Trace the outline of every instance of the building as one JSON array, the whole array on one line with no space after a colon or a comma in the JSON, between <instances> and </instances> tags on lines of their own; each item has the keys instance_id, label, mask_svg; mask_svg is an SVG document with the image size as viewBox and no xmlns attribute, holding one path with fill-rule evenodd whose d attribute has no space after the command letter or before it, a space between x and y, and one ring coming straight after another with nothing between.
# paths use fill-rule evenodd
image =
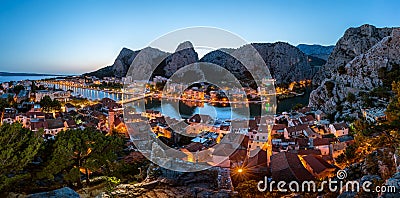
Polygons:
<instances>
[{"instance_id":1,"label":"building","mask_svg":"<svg viewBox=\"0 0 400 198\"><path fill-rule=\"evenodd\" d=\"M301 125L293 126L285 128L284 131L284 135L285 139L288 139L293 137L297 137L301 135L304 135L309 128L308 124L303 124Z\"/></svg>"},{"instance_id":2,"label":"building","mask_svg":"<svg viewBox=\"0 0 400 198\"><path fill-rule=\"evenodd\" d=\"M315 120L313 116L311 115L305 115L307 116L303 116L299 118L299 120L301 124L314 125Z\"/></svg>"},{"instance_id":3,"label":"building","mask_svg":"<svg viewBox=\"0 0 400 198\"><path fill-rule=\"evenodd\" d=\"M305 168L315 177L321 179L334 176L337 168L329 163L321 157L319 156L310 154L300 158Z\"/></svg>"},{"instance_id":4,"label":"building","mask_svg":"<svg viewBox=\"0 0 400 198\"><path fill-rule=\"evenodd\" d=\"M379 121L382 121L386 120L386 115L385 113L386 109L384 108L371 108L369 109L362 109L362 114L365 119L370 122L375 123Z\"/></svg>"},{"instance_id":5,"label":"building","mask_svg":"<svg viewBox=\"0 0 400 198\"><path fill-rule=\"evenodd\" d=\"M194 115L188 119L188 122L191 123L197 123L212 124L214 121L212 117L208 115L198 114L196 114Z\"/></svg>"},{"instance_id":6,"label":"building","mask_svg":"<svg viewBox=\"0 0 400 198\"><path fill-rule=\"evenodd\" d=\"M341 136L348 135L349 129L347 125L345 124L347 123L341 122L343 123L338 123L330 124L329 127L330 130L332 134L333 134L337 137Z\"/></svg>"},{"instance_id":7,"label":"building","mask_svg":"<svg viewBox=\"0 0 400 198\"><path fill-rule=\"evenodd\" d=\"M41 90L37 90L35 94L35 100L36 102L40 102L43 97L48 96L53 100L57 100L61 102L66 102L68 101L71 94L69 91L57 91Z\"/></svg>"},{"instance_id":8,"label":"building","mask_svg":"<svg viewBox=\"0 0 400 198\"><path fill-rule=\"evenodd\" d=\"M18 93L17 98L17 102L19 103L23 101L23 100L27 100L29 97L29 91L25 90L22 90Z\"/></svg>"},{"instance_id":9,"label":"building","mask_svg":"<svg viewBox=\"0 0 400 198\"><path fill-rule=\"evenodd\" d=\"M297 154L286 152L281 152L271 156L271 160L270 165L272 177L273 181L284 181L289 182L296 181L300 182L305 181L309 181L314 180L314 176L304 167L299 158Z\"/></svg>"},{"instance_id":10,"label":"building","mask_svg":"<svg viewBox=\"0 0 400 198\"><path fill-rule=\"evenodd\" d=\"M324 120L326 118L326 114L320 110L316 110L318 111L315 111L315 114L314 112L316 120L319 121Z\"/></svg>"},{"instance_id":11,"label":"building","mask_svg":"<svg viewBox=\"0 0 400 198\"><path fill-rule=\"evenodd\" d=\"M66 130L66 128L62 119L58 118L56 119L46 119L44 122L44 130L45 134L53 135L54 136L58 134L60 132L64 130Z\"/></svg>"},{"instance_id":12,"label":"building","mask_svg":"<svg viewBox=\"0 0 400 198\"><path fill-rule=\"evenodd\" d=\"M74 111L76 112L77 111L75 106L70 103L66 103L65 106L65 112L69 112Z\"/></svg>"},{"instance_id":13,"label":"building","mask_svg":"<svg viewBox=\"0 0 400 198\"><path fill-rule=\"evenodd\" d=\"M246 168L248 166L251 172L260 173L266 173L268 170L268 158L267 151L260 149L255 149L251 151L250 152L247 164Z\"/></svg>"},{"instance_id":14,"label":"building","mask_svg":"<svg viewBox=\"0 0 400 198\"><path fill-rule=\"evenodd\" d=\"M312 141L312 146L316 149L320 150L322 155L330 155L331 153L331 142L333 142L335 141L331 138L314 138L316 139L311 139Z\"/></svg>"}]
</instances>

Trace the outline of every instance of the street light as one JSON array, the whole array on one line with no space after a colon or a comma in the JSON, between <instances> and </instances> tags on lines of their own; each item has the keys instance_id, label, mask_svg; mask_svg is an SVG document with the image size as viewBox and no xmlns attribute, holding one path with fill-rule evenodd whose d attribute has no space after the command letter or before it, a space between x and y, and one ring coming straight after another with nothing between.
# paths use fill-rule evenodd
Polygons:
<instances>
[{"instance_id":1,"label":"street light","mask_svg":"<svg viewBox=\"0 0 400 198\"><path fill-rule=\"evenodd\" d=\"M243 171L242 167L241 169L240 167L237 171L238 173L242 173Z\"/></svg>"}]
</instances>

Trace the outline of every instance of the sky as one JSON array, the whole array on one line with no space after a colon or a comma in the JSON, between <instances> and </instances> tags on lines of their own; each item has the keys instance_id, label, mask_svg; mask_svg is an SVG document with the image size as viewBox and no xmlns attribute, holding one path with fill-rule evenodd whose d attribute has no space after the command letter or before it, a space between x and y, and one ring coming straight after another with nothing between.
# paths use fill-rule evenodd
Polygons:
<instances>
[{"instance_id":1,"label":"sky","mask_svg":"<svg viewBox=\"0 0 400 198\"><path fill-rule=\"evenodd\" d=\"M215 1L210 0L192 1L147 1L57 0L24 1L20 0L0 0L0 72L24 72L66 74L79 74L95 70L112 64L121 49L125 47L135 50L146 47L155 39L169 32L187 27L200 26L208 26L220 28L235 33L249 42L270 42L283 41L295 45L302 43L311 44L334 45L343 34L347 28L359 26L366 23L381 27L387 27L400 26L399 13L400 1L393 0L359 1L338 0L332 1L313 0L239 1Z\"/></svg>"}]
</instances>

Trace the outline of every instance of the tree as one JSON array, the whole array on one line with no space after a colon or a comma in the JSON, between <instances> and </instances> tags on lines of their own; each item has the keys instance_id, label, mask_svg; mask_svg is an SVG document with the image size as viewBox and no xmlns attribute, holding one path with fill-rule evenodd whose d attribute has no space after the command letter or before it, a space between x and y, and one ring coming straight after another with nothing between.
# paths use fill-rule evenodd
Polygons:
<instances>
[{"instance_id":1,"label":"tree","mask_svg":"<svg viewBox=\"0 0 400 198\"><path fill-rule=\"evenodd\" d=\"M61 108L61 104L60 102L56 100L52 100L49 96L45 96L40 100L40 104L44 111L59 111Z\"/></svg>"},{"instance_id":2,"label":"tree","mask_svg":"<svg viewBox=\"0 0 400 198\"><path fill-rule=\"evenodd\" d=\"M49 96L45 96L40 100L40 104L44 111L49 111L51 110L52 102L53 102L51 98Z\"/></svg>"},{"instance_id":3,"label":"tree","mask_svg":"<svg viewBox=\"0 0 400 198\"><path fill-rule=\"evenodd\" d=\"M303 108L304 105L300 103L298 103L292 107L292 110L298 110L302 108Z\"/></svg>"},{"instance_id":4,"label":"tree","mask_svg":"<svg viewBox=\"0 0 400 198\"><path fill-rule=\"evenodd\" d=\"M341 74L346 74L347 71L346 70L345 66L339 66L338 69L338 73Z\"/></svg>"},{"instance_id":5,"label":"tree","mask_svg":"<svg viewBox=\"0 0 400 198\"><path fill-rule=\"evenodd\" d=\"M41 136L43 132L34 132L22 127L22 125L18 123L12 124L5 124L0 127L0 134L1 132L0 141L0 192L7 189L15 182L21 179L29 176L29 173L21 173L22 170L31 162L38 151L42 142Z\"/></svg>"},{"instance_id":6,"label":"tree","mask_svg":"<svg viewBox=\"0 0 400 198\"><path fill-rule=\"evenodd\" d=\"M356 97L353 93L349 92L346 99L348 102L352 103L356 101Z\"/></svg>"},{"instance_id":7,"label":"tree","mask_svg":"<svg viewBox=\"0 0 400 198\"><path fill-rule=\"evenodd\" d=\"M334 83L330 81L326 81L325 84L324 83L327 93L328 97L333 97L333 90L335 86L335 85Z\"/></svg>"},{"instance_id":8,"label":"tree","mask_svg":"<svg viewBox=\"0 0 400 198\"><path fill-rule=\"evenodd\" d=\"M393 127L395 127L399 128L400 126L400 81L398 82L393 82L392 85L392 90L395 95L392 99L387 108L386 114L387 118L387 119Z\"/></svg>"},{"instance_id":9,"label":"tree","mask_svg":"<svg viewBox=\"0 0 400 198\"><path fill-rule=\"evenodd\" d=\"M13 89L14 93L19 94L20 91L25 89L24 86L20 85L16 85L16 87L15 85Z\"/></svg>"},{"instance_id":10,"label":"tree","mask_svg":"<svg viewBox=\"0 0 400 198\"><path fill-rule=\"evenodd\" d=\"M10 106L7 100L5 99L0 99L0 113L1 111L0 120L0 125L2 125L3 121L4 113L4 109Z\"/></svg>"},{"instance_id":11,"label":"tree","mask_svg":"<svg viewBox=\"0 0 400 198\"><path fill-rule=\"evenodd\" d=\"M79 188L82 186L81 173L85 174L87 184L90 184L89 176L90 172L98 171L102 167L117 159L117 152L120 151L123 145L123 140L117 136L107 136L98 131L93 128L87 128L83 130L78 129L76 130L69 130L60 132L56 137L54 145L54 151L51 158L43 172L44 177L53 178L55 174L62 173L65 180L71 183L76 182Z\"/></svg>"}]
</instances>

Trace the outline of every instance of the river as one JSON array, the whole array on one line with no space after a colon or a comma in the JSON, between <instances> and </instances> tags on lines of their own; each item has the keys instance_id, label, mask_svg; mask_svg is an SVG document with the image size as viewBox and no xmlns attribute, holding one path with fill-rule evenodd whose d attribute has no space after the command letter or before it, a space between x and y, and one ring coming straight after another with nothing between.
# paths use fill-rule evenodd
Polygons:
<instances>
[{"instance_id":1,"label":"river","mask_svg":"<svg viewBox=\"0 0 400 198\"><path fill-rule=\"evenodd\" d=\"M194 114L198 113L211 115L220 119L243 118L247 114L242 112L247 108L251 111L249 113L250 117L252 117L260 115L261 109L261 104L250 104L247 106L238 104L234 104L232 107L228 106L216 105L212 105L208 103L196 103L198 104L179 102L179 108L174 108L174 101L170 100L164 100L165 104L162 109L161 105L161 101L159 99L147 98L145 108L155 110L161 111L165 114L175 118L187 118ZM98 90L83 88L79 88L71 86L61 85L56 84L55 88L59 89L68 90L72 90L75 96L79 95L92 100L99 100L103 98L110 98L117 101L121 100L123 94L117 93L112 93ZM309 96L312 90L312 87L307 87L304 95L291 98L285 99L278 101L277 108L277 113L280 113L284 111L290 111L294 105L299 103L305 106L309 105L308 104ZM262 109L265 110L265 107ZM231 113L232 108L233 112Z\"/></svg>"}]
</instances>

